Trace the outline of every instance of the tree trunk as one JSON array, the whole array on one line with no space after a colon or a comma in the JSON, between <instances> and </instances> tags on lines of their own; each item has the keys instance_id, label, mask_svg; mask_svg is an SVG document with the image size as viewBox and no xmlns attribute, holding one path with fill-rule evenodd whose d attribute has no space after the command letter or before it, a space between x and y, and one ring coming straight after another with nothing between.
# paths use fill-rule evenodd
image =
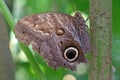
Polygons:
<instances>
[{"instance_id":1,"label":"tree trunk","mask_svg":"<svg viewBox=\"0 0 120 80\"><path fill-rule=\"evenodd\" d=\"M4 20L0 12L0 80L15 80L14 73L14 69L12 57L10 53L9 46L9 40L7 31L6 26L4 22Z\"/></svg>"},{"instance_id":2,"label":"tree trunk","mask_svg":"<svg viewBox=\"0 0 120 80\"><path fill-rule=\"evenodd\" d=\"M90 0L90 18L91 34L91 54L90 61L89 65L90 63L89 80L112 80L112 29L111 31L112 27L112 0Z\"/></svg>"}]
</instances>

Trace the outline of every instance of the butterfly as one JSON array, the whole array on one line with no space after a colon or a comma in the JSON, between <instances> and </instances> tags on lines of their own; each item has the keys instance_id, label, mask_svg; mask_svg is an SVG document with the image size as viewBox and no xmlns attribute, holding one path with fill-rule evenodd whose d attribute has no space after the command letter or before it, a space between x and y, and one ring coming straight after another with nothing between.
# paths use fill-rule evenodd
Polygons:
<instances>
[{"instance_id":1,"label":"butterfly","mask_svg":"<svg viewBox=\"0 0 120 80\"><path fill-rule=\"evenodd\" d=\"M23 43L27 45L29 45L31 44L34 50L38 52L45 60L48 64L50 66L54 67L55 69L59 67L63 67L63 66L70 69L75 70L77 65L83 62L87 62L86 57L85 59L85 54L89 52L90 50L90 42L89 35L86 29L87 28L87 24L86 26L85 21L79 12L76 12L74 16L71 16L66 14L54 12L47 12L49 13L45 13L37 14L25 17L19 20L17 23L14 31L15 31L16 38Z\"/></svg>"}]
</instances>

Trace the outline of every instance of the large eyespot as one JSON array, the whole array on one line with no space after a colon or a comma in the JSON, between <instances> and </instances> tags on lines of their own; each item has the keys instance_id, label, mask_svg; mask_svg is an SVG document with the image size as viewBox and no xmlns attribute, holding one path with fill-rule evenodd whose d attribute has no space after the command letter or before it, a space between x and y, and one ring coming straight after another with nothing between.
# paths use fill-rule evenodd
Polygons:
<instances>
[{"instance_id":1,"label":"large eyespot","mask_svg":"<svg viewBox=\"0 0 120 80\"><path fill-rule=\"evenodd\" d=\"M64 52L64 58L69 61L71 62L77 59L78 55L78 49L74 47L71 47L67 48Z\"/></svg>"}]
</instances>

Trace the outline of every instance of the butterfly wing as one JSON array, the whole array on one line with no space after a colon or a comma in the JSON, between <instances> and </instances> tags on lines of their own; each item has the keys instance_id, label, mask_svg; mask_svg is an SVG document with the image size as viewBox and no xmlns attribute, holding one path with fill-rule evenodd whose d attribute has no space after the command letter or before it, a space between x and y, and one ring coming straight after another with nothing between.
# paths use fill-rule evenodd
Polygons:
<instances>
[{"instance_id":1,"label":"butterfly wing","mask_svg":"<svg viewBox=\"0 0 120 80\"><path fill-rule=\"evenodd\" d=\"M16 23L15 32L16 38L20 41L26 44L27 45L32 44L33 48L34 49L43 56L46 61L47 61L49 65L54 67L55 68L62 66L64 66L71 69L75 70L78 63L79 64L81 62L86 62L86 60L84 54L85 51L81 49L85 49L85 48L81 42L86 42L83 40L86 39L84 36L86 33L81 35L84 35L82 36L79 34L80 30L75 26L73 21L75 18L71 16L64 14L58 13L54 13L50 12L52 13L47 13L35 15L29 16L22 19L18 21L17 25ZM77 57L76 57L72 59L68 59L66 56L66 52L65 54L66 49L72 49L74 50L69 50L69 52L67 56L71 58L71 53L76 52L74 51L78 50ZM73 49L76 48L75 50ZM82 39L83 37L84 39Z\"/></svg>"}]
</instances>

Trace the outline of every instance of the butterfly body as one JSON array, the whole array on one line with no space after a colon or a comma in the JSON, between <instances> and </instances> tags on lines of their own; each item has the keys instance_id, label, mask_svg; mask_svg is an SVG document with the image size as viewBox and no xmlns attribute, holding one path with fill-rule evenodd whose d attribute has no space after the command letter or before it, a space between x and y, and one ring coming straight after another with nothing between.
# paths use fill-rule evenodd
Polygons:
<instances>
[{"instance_id":1,"label":"butterfly body","mask_svg":"<svg viewBox=\"0 0 120 80\"><path fill-rule=\"evenodd\" d=\"M48 64L56 69L58 67L64 66L73 70L75 70L77 65L81 62L86 62L86 59L84 54L90 51L90 43L88 34L86 30L86 27L84 19L77 13L76 14L74 17L66 14L50 12L48 13L44 13L36 15L29 16L19 20L15 28L15 34L17 39L27 45L32 44L34 50L41 54L48 63Z\"/></svg>"}]
</instances>

